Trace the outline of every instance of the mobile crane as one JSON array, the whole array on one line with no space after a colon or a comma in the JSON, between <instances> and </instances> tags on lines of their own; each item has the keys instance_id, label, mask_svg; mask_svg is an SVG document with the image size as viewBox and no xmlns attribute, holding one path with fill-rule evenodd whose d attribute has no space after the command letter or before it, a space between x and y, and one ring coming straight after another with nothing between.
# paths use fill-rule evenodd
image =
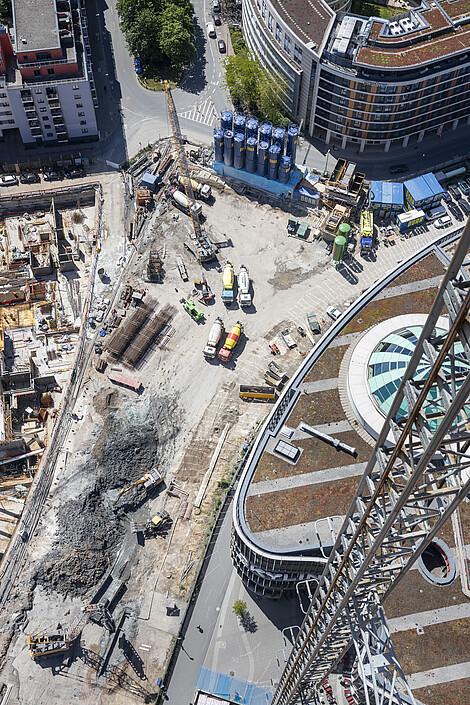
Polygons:
<instances>
[{"instance_id":1,"label":"mobile crane","mask_svg":"<svg viewBox=\"0 0 470 705\"><path fill-rule=\"evenodd\" d=\"M211 261L215 256L214 248L207 236L203 231L196 210L196 206L195 199L191 183L191 178L185 152L180 126L169 83L165 80L165 88L167 101L168 113L174 139L178 161L181 173L181 179L188 202L188 208L192 223L193 231L191 238L200 262Z\"/></svg>"}]
</instances>

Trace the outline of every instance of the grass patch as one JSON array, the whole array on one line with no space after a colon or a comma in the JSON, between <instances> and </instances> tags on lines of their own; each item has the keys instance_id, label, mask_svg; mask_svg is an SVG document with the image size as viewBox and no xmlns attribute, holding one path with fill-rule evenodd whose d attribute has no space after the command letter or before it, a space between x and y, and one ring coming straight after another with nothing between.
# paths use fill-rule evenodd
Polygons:
<instances>
[{"instance_id":1,"label":"grass patch","mask_svg":"<svg viewBox=\"0 0 470 705\"><path fill-rule=\"evenodd\" d=\"M351 8L351 13L366 17L378 17L386 19L403 13L403 9L399 8L394 8L368 2L364 2L363 0L353 0Z\"/></svg>"},{"instance_id":2,"label":"grass patch","mask_svg":"<svg viewBox=\"0 0 470 705\"><path fill-rule=\"evenodd\" d=\"M346 417L340 401L339 393L337 389L331 389L309 394L303 393L298 400L285 424L287 425L296 428L300 422L304 421L310 425L314 426L321 424L345 420Z\"/></svg>"},{"instance_id":3,"label":"grass patch","mask_svg":"<svg viewBox=\"0 0 470 705\"><path fill-rule=\"evenodd\" d=\"M443 276L445 273L445 267L435 254L431 254L425 258L408 268L408 270L402 274L388 286L393 287L424 280L438 276Z\"/></svg>"},{"instance_id":4,"label":"grass patch","mask_svg":"<svg viewBox=\"0 0 470 705\"><path fill-rule=\"evenodd\" d=\"M246 48L246 44L243 36L241 28L234 26L230 24L229 29L232 45L235 55L239 53Z\"/></svg>"},{"instance_id":5,"label":"grass patch","mask_svg":"<svg viewBox=\"0 0 470 705\"><path fill-rule=\"evenodd\" d=\"M306 382L312 382L327 379L332 379L338 377L340 366L345 353L349 346L344 346L330 347L324 352L314 366L306 376L303 381Z\"/></svg>"},{"instance_id":6,"label":"grass patch","mask_svg":"<svg viewBox=\"0 0 470 705\"><path fill-rule=\"evenodd\" d=\"M438 684L423 688L414 690L413 693L416 698L427 705L443 705L444 702L447 705L463 705L463 703L470 703L470 678L459 680L447 683Z\"/></svg>"},{"instance_id":7,"label":"grass patch","mask_svg":"<svg viewBox=\"0 0 470 705\"><path fill-rule=\"evenodd\" d=\"M346 514L359 482L359 477L342 479L333 483L321 483L317 485L310 485L261 495L260 497L252 496L247 499L245 509L245 516L252 532L263 531L311 522L329 516Z\"/></svg>"},{"instance_id":8,"label":"grass patch","mask_svg":"<svg viewBox=\"0 0 470 705\"><path fill-rule=\"evenodd\" d=\"M398 296L391 298L373 301L364 308L360 313L357 318L352 321L342 330L341 334L347 334L366 330L373 325L396 316L413 313L429 313L438 291L437 287Z\"/></svg>"},{"instance_id":9,"label":"grass patch","mask_svg":"<svg viewBox=\"0 0 470 705\"><path fill-rule=\"evenodd\" d=\"M461 663L463 655L470 653L470 619L457 619L443 624L431 625L424 628L424 635L418 635L415 630L393 633L392 639L398 659L406 675ZM441 701L447 705L447 700ZM469 701L460 701L462 704ZM432 608L432 602L429 606Z\"/></svg>"}]
</instances>

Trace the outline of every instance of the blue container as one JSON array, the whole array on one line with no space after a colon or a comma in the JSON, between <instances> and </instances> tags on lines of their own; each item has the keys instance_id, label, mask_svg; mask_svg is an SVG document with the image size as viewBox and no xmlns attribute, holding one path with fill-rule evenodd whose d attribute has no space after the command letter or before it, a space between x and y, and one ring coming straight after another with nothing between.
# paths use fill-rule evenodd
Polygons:
<instances>
[{"instance_id":1,"label":"blue container","mask_svg":"<svg viewBox=\"0 0 470 705\"><path fill-rule=\"evenodd\" d=\"M224 134L222 130L215 128L214 131L214 157L215 161L222 162L224 153Z\"/></svg>"},{"instance_id":2,"label":"blue container","mask_svg":"<svg viewBox=\"0 0 470 705\"><path fill-rule=\"evenodd\" d=\"M266 141L270 144L271 140L272 130L272 124L269 122L265 122L263 123L262 123L259 129L259 136L260 140Z\"/></svg>"},{"instance_id":3,"label":"blue container","mask_svg":"<svg viewBox=\"0 0 470 705\"><path fill-rule=\"evenodd\" d=\"M288 126L287 135L287 139L286 154L292 157L292 163L295 163L296 152L298 139L299 129L297 125L292 124Z\"/></svg>"},{"instance_id":4,"label":"blue container","mask_svg":"<svg viewBox=\"0 0 470 705\"><path fill-rule=\"evenodd\" d=\"M272 138L273 144L278 144L281 149L281 155L284 151L284 146L286 130L283 126L277 126L273 128Z\"/></svg>"},{"instance_id":5,"label":"blue container","mask_svg":"<svg viewBox=\"0 0 470 705\"><path fill-rule=\"evenodd\" d=\"M278 170L281 148L276 144L272 144L269 149L268 172L268 180L276 180L278 175Z\"/></svg>"},{"instance_id":6,"label":"blue container","mask_svg":"<svg viewBox=\"0 0 470 705\"><path fill-rule=\"evenodd\" d=\"M284 155L286 156L281 156L279 164L278 179L281 184L287 184L289 180L290 176L291 168L291 160L290 156Z\"/></svg>"},{"instance_id":7,"label":"blue container","mask_svg":"<svg viewBox=\"0 0 470 705\"><path fill-rule=\"evenodd\" d=\"M243 169L245 162L245 137L244 133L235 133L234 140L234 167L237 169Z\"/></svg>"},{"instance_id":8,"label":"blue container","mask_svg":"<svg viewBox=\"0 0 470 705\"><path fill-rule=\"evenodd\" d=\"M266 176L268 157L269 143L266 141L260 141L258 145L257 164L257 175L262 177Z\"/></svg>"},{"instance_id":9,"label":"blue container","mask_svg":"<svg viewBox=\"0 0 470 705\"><path fill-rule=\"evenodd\" d=\"M257 138L258 134L258 119L254 117L249 117L246 121L246 134L247 138L252 137Z\"/></svg>"},{"instance_id":10,"label":"blue container","mask_svg":"<svg viewBox=\"0 0 470 705\"><path fill-rule=\"evenodd\" d=\"M245 132L245 128L246 120L245 116L241 114L238 114L234 117L233 122L233 131L236 133L244 134Z\"/></svg>"},{"instance_id":11,"label":"blue container","mask_svg":"<svg viewBox=\"0 0 470 705\"><path fill-rule=\"evenodd\" d=\"M221 114L221 128L223 131L228 130L232 130L232 121L233 115L231 111L222 111Z\"/></svg>"},{"instance_id":12,"label":"blue container","mask_svg":"<svg viewBox=\"0 0 470 705\"><path fill-rule=\"evenodd\" d=\"M227 166L233 166L234 154L234 136L232 130L226 130L224 133L224 164Z\"/></svg>"},{"instance_id":13,"label":"blue container","mask_svg":"<svg viewBox=\"0 0 470 705\"><path fill-rule=\"evenodd\" d=\"M254 137L248 137L246 141L246 171L249 173L256 173L257 164L256 160L257 154L257 139Z\"/></svg>"}]
</instances>

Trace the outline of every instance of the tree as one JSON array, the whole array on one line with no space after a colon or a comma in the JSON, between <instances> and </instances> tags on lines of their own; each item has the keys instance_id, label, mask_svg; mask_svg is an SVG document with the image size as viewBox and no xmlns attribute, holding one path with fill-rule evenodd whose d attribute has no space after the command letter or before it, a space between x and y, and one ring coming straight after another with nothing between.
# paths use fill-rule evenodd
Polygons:
<instances>
[{"instance_id":1,"label":"tree","mask_svg":"<svg viewBox=\"0 0 470 705\"><path fill-rule=\"evenodd\" d=\"M130 53L135 56L139 57L145 65L151 64L160 59L160 49L159 32L160 28L159 19L153 7L149 6L137 14L131 27L125 33L126 38Z\"/></svg>"},{"instance_id":2,"label":"tree","mask_svg":"<svg viewBox=\"0 0 470 705\"><path fill-rule=\"evenodd\" d=\"M232 609L235 614L239 617L242 618L246 615L247 611L247 604L243 600L239 599L234 602Z\"/></svg>"},{"instance_id":3,"label":"tree","mask_svg":"<svg viewBox=\"0 0 470 705\"><path fill-rule=\"evenodd\" d=\"M159 17L160 33L160 46L162 53L167 56L171 64L175 64L184 63L191 60L195 51L195 47L192 41L192 19L188 12L188 8L186 7L173 4L168 4Z\"/></svg>"},{"instance_id":4,"label":"tree","mask_svg":"<svg viewBox=\"0 0 470 705\"><path fill-rule=\"evenodd\" d=\"M0 20L4 21L12 17L12 9L11 0L0 0Z\"/></svg>"}]
</instances>

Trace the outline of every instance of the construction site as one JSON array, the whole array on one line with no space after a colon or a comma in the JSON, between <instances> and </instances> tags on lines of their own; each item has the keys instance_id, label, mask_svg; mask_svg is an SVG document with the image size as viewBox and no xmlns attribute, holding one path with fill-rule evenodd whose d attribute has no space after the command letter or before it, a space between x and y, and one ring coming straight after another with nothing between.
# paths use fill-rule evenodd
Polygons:
<instances>
[{"instance_id":1,"label":"construction site","mask_svg":"<svg viewBox=\"0 0 470 705\"><path fill-rule=\"evenodd\" d=\"M282 205L275 199L233 188L208 168L208 150L184 144L168 96L174 136L161 140L132 164L127 173L95 175L78 187L0 199L2 226L0 283L2 416L1 547L0 695L11 704L82 702L154 702L159 696L158 678L164 679L219 508L267 409L319 338L308 327L307 312L317 311L320 332L328 328L327 306L346 306L394 264L397 254L385 250L365 268L358 262L343 270L333 265L329 245L320 239L288 237L287 226L290 217L307 217L312 230L325 218L299 204ZM249 272L250 306L239 304L236 293L224 304L223 270L228 262ZM218 343L230 352L223 357L203 355L213 323L221 321ZM401 256L407 256L433 239L433 230L423 230L421 237L401 243ZM190 180L210 186L212 194L196 215L192 204L200 202ZM176 178L182 176L188 205L186 213L172 194ZM267 385L271 393L245 393Z\"/></svg>"}]
</instances>

